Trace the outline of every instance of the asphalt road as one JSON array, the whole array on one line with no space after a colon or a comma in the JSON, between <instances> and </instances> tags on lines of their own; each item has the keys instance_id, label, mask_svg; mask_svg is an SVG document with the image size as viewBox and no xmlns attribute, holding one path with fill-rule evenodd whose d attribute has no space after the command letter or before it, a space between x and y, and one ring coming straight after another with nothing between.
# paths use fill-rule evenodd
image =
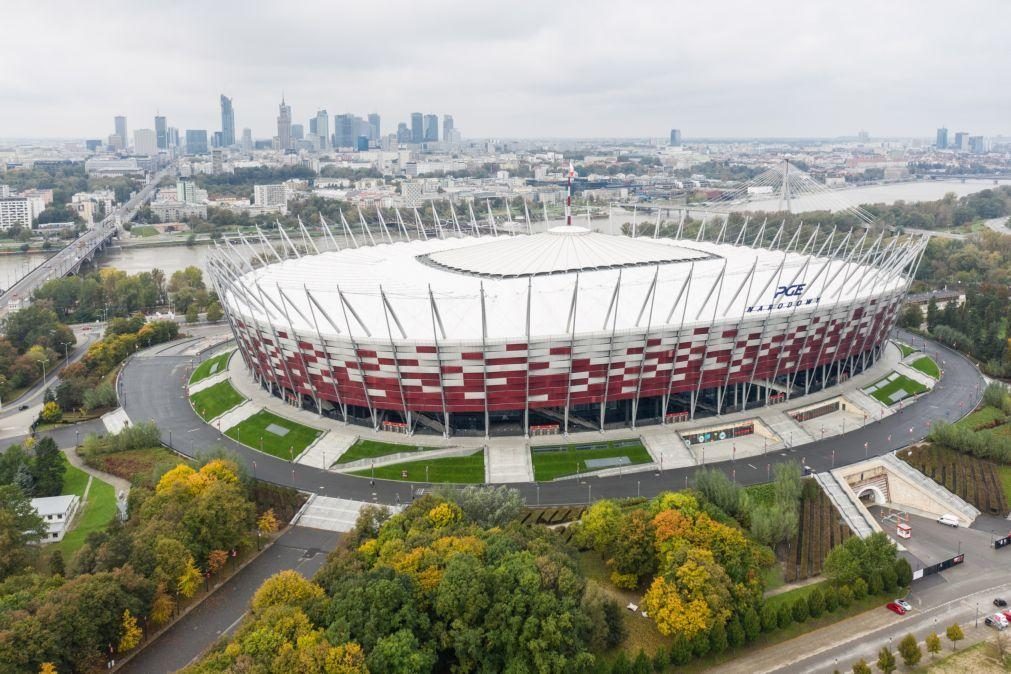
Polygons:
<instances>
[{"instance_id":1,"label":"asphalt road","mask_svg":"<svg viewBox=\"0 0 1011 674\"><path fill-rule=\"evenodd\" d=\"M119 672L131 674L159 674L177 671L195 660L210 644L233 631L247 612L252 596L265 579L282 570L293 569L310 579L324 563L328 552L335 548L338 538L338 533L294 526L282 535L271 547L225 583L189 613L131 660Z\"/></svg>"},{"instance_id":2,"label":"asphalt road","mask_svg":"<svg viewBox=\"0 0 1011 674\"><path fill-rule=\"evenodd\" d=\"M222 446L241 456L260 479L310 492L359 500L392 503L408 501L413 491L429 485L377 480L372 488L369 480L291 463L238 444L203 422L191 409L185 391L191 357L171 354L171 349L159 349L165 353L142 352L125 367L120 394L124 408L134 422L153 420L160 426L163 441L189 457L208 447ZM895 414L848 433L758 457L712 464L743 485L766 482L772 464L797 460L819 472L898 449L926 436L932 421L954 421L979 403L985 383L975 366L963 356L941 345L928 343L928 350L943 362L944 376L934 389ZM579 504L598 499L636 495L651 496L665 490L684 488L699 467L693 467L601 478L586 478L539 484L524 483L512 485L522 493L529 504ZM922 339L901 333L900 338L920 344Z\"/></svg>"}]
</instances>

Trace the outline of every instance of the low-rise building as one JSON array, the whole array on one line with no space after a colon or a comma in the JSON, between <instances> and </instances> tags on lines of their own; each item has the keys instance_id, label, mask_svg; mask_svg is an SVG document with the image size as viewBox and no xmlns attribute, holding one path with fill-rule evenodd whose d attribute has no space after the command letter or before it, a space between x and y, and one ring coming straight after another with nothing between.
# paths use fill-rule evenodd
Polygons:
<instances>
[{"instance_id":1,"label":"low-rise building","mask_svg":"<svg viewBox=\"0 0 1011 674\"><path fill-rule=\"evenodd\" d=\"M160 202L153 202L150 207L153 214L159 218L162 222L177 221L181 221L191 217L207 218L207 208L206 204L200 204L177 201L162 201Z\"/></svg>"},{"instance_id":2,"label":"low-rise building","mask_svg":"<svg viewBox=\"0 0 1011 674\"><path fill-rule=\"evenodd\" d=\"M6 198L0 198L0 229L9 229L12 227L19 227L30 228L34 215L31 201L27 198L23 197L8 197Z\"/></svg>"},{"instance_id":3,"label":"low-rise building","mask_svg":"<svg viewBox=\"0 0 1011 674\"><path fill-rule=\"evenodd\" d=\"M31 505L46 524L47 532L41 543L51 543L61 541L67 531L80 503L80 498L76 495L63 495L31 499Z\"/></svg>"}]
</instances>

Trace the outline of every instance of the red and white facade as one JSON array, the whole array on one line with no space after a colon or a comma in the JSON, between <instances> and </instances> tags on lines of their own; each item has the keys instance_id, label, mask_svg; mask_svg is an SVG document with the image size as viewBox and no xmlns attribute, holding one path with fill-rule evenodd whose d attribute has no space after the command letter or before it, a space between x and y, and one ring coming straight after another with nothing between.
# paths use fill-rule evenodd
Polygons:
<instances>
[{"instance_id":1,"label":"red and white facade","mask_svg":"<svg viewBox=\"0 0 1011 674\"><path fill-rule=\"evenodd\" d=\"M338 249L331 235L331 250L322 251L305 236L311 254L300 251L285 234L280 244L226 241L211 259L211 274L244 360L257 380L277 394L340 419L380 428L433 429L449 433L524 433L547 427L561 432L635 425L757 407L842 380L872 361L893 325L926 239L888 240L854 232L844 235L798 230L788 244L762 248L726 243L613 236L566 225L542 233L513 236L448 236L396 241Z\"/></svg>"}]
</instances>

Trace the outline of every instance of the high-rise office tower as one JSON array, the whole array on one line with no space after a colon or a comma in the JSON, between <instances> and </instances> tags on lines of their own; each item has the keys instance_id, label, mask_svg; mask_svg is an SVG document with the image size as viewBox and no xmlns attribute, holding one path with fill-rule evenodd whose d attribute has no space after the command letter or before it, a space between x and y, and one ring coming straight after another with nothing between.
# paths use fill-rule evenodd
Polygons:
<instances>
[{"instance_id":1,"label":"high-rise office tower","mask_svg":"<svg viewBox=\"0 0 1011 674\"><path fill-rule=\"evenodd\" d=\"M114 119L115 133L119 138L122 145L120 149L125 149L128 144L127 127L127 118L124 116L116 116Z\"/></svg>"},{"instance_id":2,"label":"high-rise office tower","mask_svg":"<svg viewBox=\"0 0 1011 674\"><path fill-rule=\"evenodd\" d=\"M179 132L178 128L174 127L168 127L166 133L167 140L167 144L169 148L178 148L180 145L180 139Z\"/></svg>"},{"instance_id":3,"label":"high-rise office tower","mask_svg":"<svg viewBox=\"0 0 1011 674\"><path fill-rule=\"evenodd\" d=\"M681 131L678 129L671 129L670 134L670 146L679 146L682 144L682 140Z\"/></svg>"},{"instance_id":4,"label":"high-rise office tower","mask_svg":"<svg viewBox=\"0 0 1011 674\"><path fill-rule=\"evenodd\" d=\"M948 146L948 129L943 127L937 129L936 136L936 141L935 146L939 149L946 149Z\"/></svg>"},{"instance_id":5,"label":"high-rise office tower","mask_svg":"<svg viewBox=\"0 0 1011 674\"><path fill-rule=\"evenodd\" d=\"M439 138L439 123L438 116L433 114L424 115L424 141L429 142L437 142Z\"/></svg>"},{"instance_id":6,"label":"high-rise office tower","mask_svg":"<svg viewBox=\"0 0 1011 674\"><path fill-rule=\"evenodd\" d=\"M356 116L349 113L335 115L335 147L340 148L354 148L356 145L356 141L358 133L358 120Z\"/></svg>"},{"instance_id":7,"label":"high-rise office tower","mask_svg":"<svg viewBox=\"0 0 1011 674\"><path fill-rule=\"evenodd\" d=\"M419 112L411 113L411 132L412 136L411 138L412 142L418 143L423 142L424 138L423 119L423 114Z\"/></svg>"},{"instance_id":8,"label":"high-rise office tower","mask_svg":"<svg viewBox=\"0 0 1011 674\"><path fill-rule=\"evenodd\" d=\"M407 124L402 122L397 125L397 143L408 143L412 142L412 133Z\"/></svg>"},{"instance_id":9,"label":"high-rise office tower","mask_svg":"<svg viewBox=\"0 0 1011 674\"><path fill-rule=\"evenodd\" d=\"M242 135L242 142L241 144L242 150L247 152L252 151L253 147L253 141L251 131L252 130L248 128L244 128Z\"/></svg>"},{"instance_id":10,"label":"high-rise office tower","mask_svg":"<svg viewBox=\"0 0 1011 674\"><path fill-rule=\"evenodd\" d=\"M969 151L969 134L966 132L956 132L954 139L954 147L956 150L965 152Z\"/></svg>"},{"instance_id":11,"label":"high-rise office tower","mask_svg":"<svg viewBox=\"0 0 1011 674\"><path fill-rule=\"evenodd\" d=\"M447 142L453 140L454 124L454 120L452 115L446 114L443 117L443 140Z\"/></svg>"},{"instance_id":12,"label":"high-rise office tower","mask_svg":"<svg viewBox=\"0 0 1011 674\"><path fill-rule=\"evenodd\" d=\"M279 148L282 152L291 148L291 107L287 106L282 95L282 100L279 106L279 113L277 119L277 135L279 143Z\"/></svg>"},{"instance_id":13,"label":"high-rise office tower","mask_svg":"<svg viewBox=\"0 0 1011 674\"><path fill-rule=\"evenodd\" d=\"M221 145L229 148L235 144L235 126L234 111L232 103L232 99L220 94L221 120Z\"/></svg>"},{"instance_id":14,"label":"high-rise office tower","mask_svg":"<svg viewBox=\"0 0 1011 674\"><path fill-rule=\"evenodd\" d=\"M299 141L304 139L304 126L301 124L291 124L291 140L294 141L299 140Z\"/></svg>"},{"instance_id":15,"label":"high-rise office tower","mask_svg":"<svg viewBox=\"0 0 1011 674\"><path fill-rule=\"evenodd\" d=\"M168 147L167 124L165 116L155 116L154 120L157 145L158 149L167 149Z\"/></svg>"},{"instance_id":16,"label":"high-rise office tower","mask_svg":"<svg viewBox=\"0 0 1011 674\"><path fill-rule=\"evenodd\" d=\"M186 152L191 155L200 154L206 154L208 151L208 138L206 130L186 130L185 134L186 144Z\"/></svg>"},{"instance_id":17,"label":"high-rise office tower","mask_svg":"<svg viewBox=\"0 0 1011 674\"><path fill-rule=\"evenodd\" d=\"M134 150L137 155L156 155L158 151L156 131L149 129L136 129L134 132Z\"/></svg>"},{"instance_id":18,"label":"high-rise office tower","mask_svg":"<svg viewBox=\"0 0 1011 674\"><path fill-rule=\"evenodd\" d=\"M372 113L368 115L369 133L369 141L378 141L381 136L381 121L379 113Z\"/></svg>"},{"instance_id":19,"label":"high-rise office tower","mask_svg":"<svg viewBox=\"0 0 1011 674\"><path fill-rule=\"evenodd\" d=\"M317 112L315 120L316 128L315 134L318 140L318 146L320 150L325 150L329 148L330 144L329 115L326 109L322 109Z\"/></svg>"}]
</instances>

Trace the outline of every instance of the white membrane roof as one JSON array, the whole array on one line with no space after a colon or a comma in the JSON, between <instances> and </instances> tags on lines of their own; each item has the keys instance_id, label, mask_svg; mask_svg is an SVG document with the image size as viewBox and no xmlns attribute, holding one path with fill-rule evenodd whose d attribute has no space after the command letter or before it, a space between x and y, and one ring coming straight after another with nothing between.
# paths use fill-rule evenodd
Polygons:
<instances>
[{"instance_id":1,"label":"white membrane roof","mask_svg":"<svg viewBox=\"0 0 1011 674\"><path fill-rule=\"evenodd\" d=\"M652 240L602 234L577 226L559 226L542 233L524 236L500 238L480 245L461 246L438 251L421 256L422 260L447 269L487 277L513 277L536 276L557 273L672 263L708 257L703 252L657 242Z\"/></svg>"},{"instance_id":2,"label":"white membrane roof","mask_svg":"<svg viewBox=\"0 0 1011 674\"><path fill-rule=\"evenodd\" d=\"M359 340L436 341L526 341L528 314L530 337L636 330L733 322L814 310L903 290L905 275L825 257L707 242L565 232L511 237L468 237L390 243L288 259L242 274L234 285L221 288L225 300L242 316L270 322L281 331L290 323L298 333L349 336ZM555 254L545 258L542 246ZM578 277L578 298L572 303ZM464 270L449 269L451 263Z\"/></svg>"}]
</instances>

